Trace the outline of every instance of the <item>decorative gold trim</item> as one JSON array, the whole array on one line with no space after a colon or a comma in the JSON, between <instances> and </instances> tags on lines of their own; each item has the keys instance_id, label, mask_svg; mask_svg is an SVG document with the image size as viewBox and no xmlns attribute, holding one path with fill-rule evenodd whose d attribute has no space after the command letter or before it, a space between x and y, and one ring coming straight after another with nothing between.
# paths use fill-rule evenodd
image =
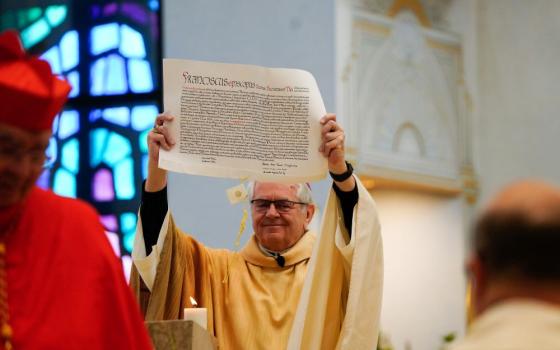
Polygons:
<instances>
[{"instance_id":1,"label":"decorative gold trim","mask_svg":"<svg viewBox=\"0 0 560 350\"><path fill-rule=\"evenodd\" d=\"M367 175L358 173L358 176L364 187L369 190L378 189L394 189L428 193L450 197L460 196L463 192L462 188L457 187L448 186L442 185L434 185L401 179Z\"/></svg>"},{"instance_id":2,"label":"decorative gold trim","mask_svg":"<svg viewBox=\"0 0 560 350\"><path fill-rule=\"evenodd\" d=\"M465 295L465 306L466 320L467 328L471 324L475 317L474 304L474 298L472 280L469 278L467 281L467 283Z\"/></svg>"},{"instance_id":3,"label":"decorative gold trim","mask_svg":"<svg viewBox=\"0 0 560 350\"><path fill-rule=\"evenodd\" d=\"M462 51L461 45L457 44L447 43L443 42L430 38L426 38L426 41L429 47L434 49L438 49L454 55L461 55Z\"/></svg>"},{"instance_id":4,"label":"decorative gold trim","mask_svg":"<svg viewBox=\"0 0 560 350\"><path fill-rule=\"evenodd\" d=\"M428 18L424 9L421 4L418 0L395 0L395 1L388 10L387 15L390 17L395 17L399 13L404 10L409 10L414 13L414 14L418 19L422 26L430 28L431 24Z\"/></svg>"},{"instance_id":5,"label":"decorative gold trim","mask_svg":"<svg viewBox=\"0 0 560 350\"><path fill-rule=\"evenodd\" d=\"M391 29L385 26L365 20L361 19L362 20L355 20L353 25L355 29L358 29L370 32L374 32L387 36L391 33Z\"/></svg>"},{"instance_id":6,"label":"decorative gold trim","mask_svg":"<svg viewBox=\"0 0 560 350\"><path fill-rule=\"evenodd\" d=\"M465 198L468 204L472 205L476 204L478 199L479 189L478 181L475 174L473 166L465 166L461 172L463 183Z\"/></svg>"},{"instance_id":7,"label":"decorative gold trim","mask_svg":"<svg viewBox=\"0 0 560 350\"><path fill-rule=\"evenodd\" d=\"M367 174L360 170L356 171L362 183L368 190L377 189L391 189L430 193L443 196L453 197L463 195L466 201L470 205L475 205L478 199L479 191L479 184L472 166L466 166L462 168L460 178L456 180L446 179L438 179L429 176L410 174L397 171L379 168L371 169L366 169ZM352 162L354 167L360 169L354 162ZM376 175L367 175L375 172Z\"/></svg>"}]
</instances>

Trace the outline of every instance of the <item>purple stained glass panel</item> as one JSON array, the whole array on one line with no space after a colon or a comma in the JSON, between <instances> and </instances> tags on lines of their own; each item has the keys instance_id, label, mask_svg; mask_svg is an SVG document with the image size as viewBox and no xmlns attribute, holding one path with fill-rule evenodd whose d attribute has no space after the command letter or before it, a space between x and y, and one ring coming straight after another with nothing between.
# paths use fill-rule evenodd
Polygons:
<instances>
[{"instance_id":1,"label":"purple stained glass panel","mask_svg":"<svg viewBox=\"0 0 560 350\"><path fill-rule=\"evenodd\" d=\"M118 8L118 4L116 3L112 3L105 5L103 8L103 16L106 17L114 15L117 12Z\"/></svg>"},{"instance_id":2,"label":"purple stained glass panel","mask_svg":"<svg viewBox=\"0 0 560 350\"><path fill-rule=\"evenodd\" d=\"M36 183L37 185L38 186L44 189L49 189L50 170L49 169L45 169L42 173L38 179Z\"/></svg>"},{"instance_id":3,"label":"purple stained glass panel","mask_svg":"<svg viewBox=\"0 0 560 350\"><path fill-rule=\"evenodd\" d=\"M120 243L119 237L116 233L110 232L106 232L107 237L111 245L116 256L119 257L121 256Z\"/></svg>"},{"instance_id":4,"label":"purple stained glass panel","mask_svg":"<svg viewBox=\"0 0 560 350\"><path fill-rule=\"evenodd\" d=\"M145 8L144 8L138 4L128 3L124 3L122 6L122 13L127 15L131 18L137 22L142 24L146 24L148 19L148 14Z\"/></svg>"},{"instance_id":5,"label":"purple stained glass panel","mask_svg":"<svg viewBox=\"0 0 560 350\"><path fill-rule=\"evenodd\" d=\"M106 229L107 230L113 232L118 232L118 223L115 215L104 215L100 218L103 225Z\"/></svg>"},{"instance_id":6,"label":"purple stained glass panel","mask_svg":"<svg viewBox=\"0 0 560 350\"><path fill-rule=\"evenodd\" d=\"M125 276L127 283L129 283L130 279L130 273L132 265L132 258L128 255L122 255L121 259Z\"/></svg>"},{"instance_id":7,"label":"purple stained glass panel","mask_svg":"<svg viewBox=\"0 0 560 350\"><path fill-rule=\"evenodd\" d=\"M93 196L95 200L101 202L106 201L110 201L114 200L115 195L113 185L113 177L111 172L107 169L99 169L95 174L93 180Z\"/></svg>"}]
</instances>

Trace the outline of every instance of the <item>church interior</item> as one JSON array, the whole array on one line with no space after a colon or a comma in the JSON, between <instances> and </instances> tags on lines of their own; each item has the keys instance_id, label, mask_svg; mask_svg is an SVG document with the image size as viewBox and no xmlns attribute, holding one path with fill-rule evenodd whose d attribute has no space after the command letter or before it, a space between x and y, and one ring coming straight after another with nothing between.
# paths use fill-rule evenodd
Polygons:
<instances>
[{"instance_id":1,"label":"church interior","mask_svg":"<svg viewBox=\"0 0 560 350\"><path fill-rule=\"evenodd\" d=\"M3 0L0 6L0 31L13 27L19 31L26 50L47 60L55 73L66 78L73 87L64 110L56 119L48 152L52 161L39 180L39 185L64 196L84 199L98 210L115 252L120 255L125 273L129 272L142 182L146 175L147 153L146 137L159 111L163 111L161 59L173 58L303 69L314 75L327 110L337 115L346 133L346 153L355 171L376 202L382 228L385 270L381 319L381 349L402 350L444 349L447 339L464 335L469 325L470 300L469 285L464 266L469 250L472 221L490 197L505 185L517 179L538 178L560 186L560 164L556 155L560 147L560 98L558 59L560 55L560 2L553 0L322 0L318 1L86 0ZM186 214L177 217L177 223L209 246L232 249L243 208L229 205L224 191L240 181L171 174L169 202L172 209ZM328 179L310 184L320 212L330 183ZM216 234L232 230L231 237Z\"/></svg>"}]
</instances>

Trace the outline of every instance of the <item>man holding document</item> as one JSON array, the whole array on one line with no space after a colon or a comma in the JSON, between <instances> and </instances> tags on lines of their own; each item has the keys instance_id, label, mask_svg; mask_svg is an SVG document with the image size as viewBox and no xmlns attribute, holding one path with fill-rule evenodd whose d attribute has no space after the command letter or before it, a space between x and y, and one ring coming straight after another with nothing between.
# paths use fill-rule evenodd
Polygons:
<instances>
[{"instance_id":1,"label":"man holding document","mask_svg":"<svg viewBox=\"0 0 560 350\"><path fill-rule=\"evenodd\" d=\"M192 237L180 231L167 207L167 170L161 169L163 155L186 147L185 133L177 143L178 128L183 132L189 111L181 108L171 114L160 114L148 139L150 157L133 254L132 287L139 299L146 320L178 319L183 317L183 308L191 306L190 296L208 310L208 330L216 336L220 349L375 349L377 341L383 274L382 247L379 224L374 202L367 191L353 174L350 164L345 161L344 132L333 114L327 114L318 121L311 118L309 129L318 132L318 151L325 159L334 182L328 198L320 233L316 235L307 229L315 210L308 184L288 183L277 170L267 171L248 187L254 234L244 248L238 252L208 248ZM208 85L195 92L185 85L198 81L185 79L182 89L182 106L188 93L190 102L195 94L208 94ZM253 96L267 99L258 105L278 104L277 91L270 89L270 93ZM216 156L200 155L201 159L220 159ZM291 101L284 96L283 106ZM228 97L240 98L227 91ZM287 176L289 182L298 176ZM204 115L204 107L198 107Z\"/></svg>"}]
</instances>

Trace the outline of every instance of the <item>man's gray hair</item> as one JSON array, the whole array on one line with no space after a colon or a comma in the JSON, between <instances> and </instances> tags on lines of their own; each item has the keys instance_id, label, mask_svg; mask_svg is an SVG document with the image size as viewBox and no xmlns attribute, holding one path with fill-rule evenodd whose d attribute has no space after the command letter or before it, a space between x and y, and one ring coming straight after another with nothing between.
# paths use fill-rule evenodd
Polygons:
<instances>
[{"instance_id":1,"label":"man's gray hair","mask_svg":"<svg viewBox=\"0 0 560 350\"><path fill-rule=\"evenodd\" d=\"M299 201L303 203L313 204L313 200L311 190L307 183L298 183L294 184L297 188L296 195ZM255 181L249 181L247 185L248 201L252 200L254 195Z\"/></svg>"}]
</instances>

